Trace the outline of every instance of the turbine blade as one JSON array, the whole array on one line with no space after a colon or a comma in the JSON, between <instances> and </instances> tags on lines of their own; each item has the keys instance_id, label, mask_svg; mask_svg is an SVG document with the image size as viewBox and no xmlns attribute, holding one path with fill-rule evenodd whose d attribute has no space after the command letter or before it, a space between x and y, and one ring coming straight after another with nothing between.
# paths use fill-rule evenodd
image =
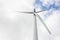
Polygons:
<instances>
[{"instance_id":1,"label":"turbine blade","mask_svg":"<svg viewBox=\"0 0 60 40\"><path fill-rule=\"evenodd\" d=\"M46 10L41 10L43 11L37 11L36 13L42 12Z\"/></svg>"},{"instance_id":2,"label":"turbine blade","mask_svg":"<svg viewBox=\"0 0 60 40\"><path fill-rule=\"evenodd\" d=\"M35 13L35 14L40 20L49 33L50 35L51 33L51 32L48 28L46 24L45 24L43 20L39 15Z\"/></svg>"},{"instance_id":3,"label":"turbine blade","mask_svg":"<svg viewBox=\"0 0 60 40\"><path fill-rule=\"evenodd\" d=\"M35 12L27 12L21 11L17 11L15 12L24 13L33 14Z\"/></svg>"}]
</instances>

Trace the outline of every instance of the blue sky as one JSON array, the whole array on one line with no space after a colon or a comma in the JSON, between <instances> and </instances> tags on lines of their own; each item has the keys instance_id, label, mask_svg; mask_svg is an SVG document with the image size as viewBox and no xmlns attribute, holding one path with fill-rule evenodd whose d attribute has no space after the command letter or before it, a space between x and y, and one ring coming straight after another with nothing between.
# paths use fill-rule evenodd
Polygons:
<instances>
[{"instance_id":1,"label":"blue sky","mask_svg":"<svg viewBox=\"0 0 60 40\"><path fill-rule=\"evenodd\" d=\"M54 10L60 10L60 1L58 0L52 0L54 1L50 0L35 0L34 7L35 5L37 9L39 6L39 9L47 11L48 14L43 15L46 17L48 17L48 16L53 14L51 12L55 11ZM51 10L51 9L52 9L52 10Z\"/></svg>"},{"instance_id":2,"label":"blue sky","mask_svg":"<svg viewBox=\"0 0 60 40\"><path fill-rule=\"evenodd\" d=\"M40 6L42 10L48 10L53 9L53 8L57 10L60 9L60 0L58 3L58 5L55 0L50 2L49 4L49 0L47 4L42 3L46 1L35 0L35 4L34 5ZM58 1L59 0L57 0L57 1ZM51 5L51 3L52 3L52 4ZM44 5L43 6L43 4L44 4ZM47 5L47 6L46 7L46 5Z\"/></svg>"}]
</instances>

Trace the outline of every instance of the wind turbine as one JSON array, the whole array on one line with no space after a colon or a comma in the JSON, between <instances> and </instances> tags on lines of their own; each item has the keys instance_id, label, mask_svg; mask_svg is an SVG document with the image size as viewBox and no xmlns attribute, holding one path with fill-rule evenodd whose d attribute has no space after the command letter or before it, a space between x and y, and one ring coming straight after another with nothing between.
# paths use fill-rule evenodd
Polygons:
<instances>
[{"instance_id":1,"label":"wind turbine","mask_svg":"<svg viewBox=\"0 0 60 40\"><path fill-rule=\"evenodd\" d=\"M34 16L34 23L35 27L34 25L34 31L33 40L38 40L37 28L37 23L36 18L37 16L42 23L48 32L50 34L51 34L50 30L48 28L41 17L37 14L37 13L42 12L44 11L38 11L36 12L36 9L34 9L34 12L27 12L21 11L23 12L19 11L17 11L15 12L24 13L33 14Z\"/></svg>"}]
</instances>

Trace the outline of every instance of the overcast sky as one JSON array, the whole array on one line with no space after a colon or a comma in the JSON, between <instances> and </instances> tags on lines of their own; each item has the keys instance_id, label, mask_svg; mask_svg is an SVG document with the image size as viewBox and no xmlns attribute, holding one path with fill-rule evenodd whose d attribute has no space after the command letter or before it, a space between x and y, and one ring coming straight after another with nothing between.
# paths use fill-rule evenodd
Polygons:
<instances>
[{"instance_id":1,"label":"overcast sky","mask_svg":"<svg viewBox=\"0 0 60 40\"><path fill-rule=\"evenodd\" d=\"M39 19L37 17L37 21L38 35L38 39L41 40L60 40L60 18L59 20L60 16L60 11L59 13L60 9L60 3L59 5L60 1L58 0L50 0L52 1L48 0L0 0L0 40L33 40L33 32L34 20L34 16L31 14L19 13L15 11L33 11L34 6L37 10L37 11L40 10L44 10L46 11L42 12L39 14L42 18L52 33L52 35L49 35L49 34Z\"/></svg>"}]
</instances>

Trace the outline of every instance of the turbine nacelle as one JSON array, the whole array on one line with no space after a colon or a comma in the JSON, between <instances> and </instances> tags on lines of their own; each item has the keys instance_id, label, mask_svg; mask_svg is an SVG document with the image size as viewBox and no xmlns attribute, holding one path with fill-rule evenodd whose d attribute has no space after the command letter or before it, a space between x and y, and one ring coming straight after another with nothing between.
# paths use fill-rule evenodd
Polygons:
<instances>
[{"instance_id":1,"label":"turbine nacelle","mask_svg":"<svg viewBox=\"0 0 60 40\"><path fill-rule=\"evenodd\" d=\"M34 12L36 12L36 9L34 9Z\"/></svg>"}]
</instances>

